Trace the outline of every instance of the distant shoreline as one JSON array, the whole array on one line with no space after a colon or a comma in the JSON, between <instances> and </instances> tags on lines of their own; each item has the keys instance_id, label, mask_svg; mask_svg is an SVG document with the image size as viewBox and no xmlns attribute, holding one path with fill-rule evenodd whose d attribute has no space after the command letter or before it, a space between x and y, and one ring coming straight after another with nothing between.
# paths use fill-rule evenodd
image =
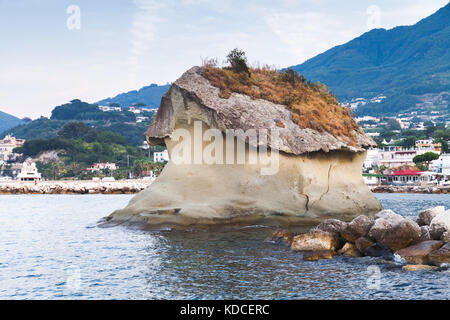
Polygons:
<instances>
[{"instance_id":1,"label":"distant shoreline","mask_svg":"<svg viewBox=\"0 0 450 320\"><path fill-rule=\"evenodd\" d=\"M33 182L9 181L0 181L0 195L27 194L136 194L148 187L155 180L126 180L108 181L76 180L66 180L62 181L41 181L36 184ZM383 186L369 186L372 192L377 193L408 193L431 194L450 194L450 186Z\"/></svg>"},{"instance_id":2,"label":"distant shoreline","mask_svg":"<svg viewBox=\"0 0 450 320\"><path fill-rule=\"evenodd\" d=\"M0 194L6 195L17 194L136 194L148 187L153 181L151 180L122 180L106 182L107 181L77 180L69 180L67 181L41 181L35 184L34 182L8 181L0 182Z\"/></svg>"},{"instance_id":3,"label":"distant shoreline","mask_svg":"<svg viewBox=\"0 0 450 320\"><path fill-rule=\"evenodd\" d=\"M397 186L381 185L376 186L371 186L370 188L373 193L411 193L411 194L415 193L424 194L450 194L450 186Z\"/></svg>"}]
</instances>

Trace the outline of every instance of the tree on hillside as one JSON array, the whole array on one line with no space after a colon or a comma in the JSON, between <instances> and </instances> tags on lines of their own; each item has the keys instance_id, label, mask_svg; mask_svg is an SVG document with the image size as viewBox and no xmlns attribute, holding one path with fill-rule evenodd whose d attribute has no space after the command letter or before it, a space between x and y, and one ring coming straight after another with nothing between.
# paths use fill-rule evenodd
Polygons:
<instances>
[{"instance_id":1,"label":"tree on hillside","mask_svg":"<svg viewBox=\"0 0 450 320\"><path fill-rule=\"evenodd\" d=\"M235 48L227 55L227 61L230 65L232 70L237 73L241 73L245 72L246 73L250 76L250 72L248 67L247 64L247 59L244 51L243 51L239 49Z\"/></svg>"},{"instance_id":2,"label":"tree on hillside","mask_svg":"<svg viewBox=\"0 0 450 320\"><path fill-rule=\"evenodd\" d=\"M413 158L413 162L417 165L417 164L421 164L425 163L428 171L429 167L430 162L439 158L439 155L433 152L427 152L421 155L418 155Z\"/></svg>"},{"instance_id":3,"label":"tree on hillside","mask_svg":"<svg viewBox=\"0 0 450 320\"><path fill-rule=\"evenodd\" d=\"M68 139L85 139L86 137L90 137L86 140L91 140L87 142L92 142L96 137L96 130L88 126L81 122L71 122L64 125L64 127L58 132L58 136Z\"/></svg>"},{"instance_id":4,"label":"tree on hillside","mask_svg":"<svg viewBox=\"0 0 450 320\"><path fill-rule=\"evenodd\" d=\"M387 122L386 126L387 130L401 130L401 128L400 124L397 120L393 119L389 119Z\"/></svg>"}]
</instances>

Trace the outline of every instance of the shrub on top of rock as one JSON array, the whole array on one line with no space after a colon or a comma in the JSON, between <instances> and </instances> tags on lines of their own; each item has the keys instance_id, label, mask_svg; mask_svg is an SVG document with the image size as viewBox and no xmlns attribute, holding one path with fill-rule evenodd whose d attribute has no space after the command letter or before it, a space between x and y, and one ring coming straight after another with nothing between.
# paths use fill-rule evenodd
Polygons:
<instances>
[{"instance_id":1,"label":"shrub on top of rock","mask_svg":"<svg viewBox=\"0 0 450 320\"><path fill-rule=\"evenodd\" d=\"M235 48L227 55L227 62L229 63L232 70L237 73L245 73L249 75L250 77L250 72L248 67L247 64L247 59L244 51L239 49Z\"/></svg>"}]
</instances>

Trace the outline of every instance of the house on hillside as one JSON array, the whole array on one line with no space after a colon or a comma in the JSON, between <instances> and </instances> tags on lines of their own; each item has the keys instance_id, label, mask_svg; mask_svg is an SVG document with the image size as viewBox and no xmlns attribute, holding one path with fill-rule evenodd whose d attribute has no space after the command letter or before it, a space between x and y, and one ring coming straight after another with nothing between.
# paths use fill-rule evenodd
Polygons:
<instances>
[{"instance_id":1,"label":"house on hillside","mask_svg":"<svg viewBox=\"0 0 450 320\"><path fill-rule=\"evenodd\" d=\"M98 172L106 170L114 171L118 169L118 165L117 167L115 163L110 163L106 162L108 163L95 163L89 168L87 168L87 171L94 172Z\"/></svg>"},{"instance_id":2,"label":"house on hillside","mask_svg":"<svg viewBox=\"0 0 450 320\"><path fill-rule=\"evenodd\" d=\"M154 162L158 162L169 161L168 149L167 151L167 149L161 152L154 152L153 156L154 158Z\"/></svg>"},{"instance_id":3,"label":"house on hillside","mask_svg":"<svg viewBox=\"0 0 450 320\"><path fill-rule=\"evenodd\" d=\"M18 155L13 152L14 148L20 147L23 146L26 140L24 139L18 139L13 136L9 135L7 135L4 139L0 140L0 161L6 162L14 160Z\"/></svg>"}]
</instances>

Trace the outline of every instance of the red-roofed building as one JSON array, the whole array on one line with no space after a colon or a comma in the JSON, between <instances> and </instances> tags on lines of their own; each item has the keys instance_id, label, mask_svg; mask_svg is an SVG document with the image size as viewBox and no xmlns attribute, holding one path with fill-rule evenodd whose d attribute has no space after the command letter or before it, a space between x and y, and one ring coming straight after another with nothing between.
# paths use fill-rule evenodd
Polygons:
<instances>
[{"instance_id":1,"label":"red-roofed building","mask_svg":"<svg viewBox=\"0 0 450 320\"><path fill-rule=\"evenodd\" d=\"M400 170L388 171L388 172L384 174L388 183L397 184L414 184L418 183L421 179L420 178L423 172L424 171L409 169L402 169L404 170Z\"/></svg>"}]
</instances>

